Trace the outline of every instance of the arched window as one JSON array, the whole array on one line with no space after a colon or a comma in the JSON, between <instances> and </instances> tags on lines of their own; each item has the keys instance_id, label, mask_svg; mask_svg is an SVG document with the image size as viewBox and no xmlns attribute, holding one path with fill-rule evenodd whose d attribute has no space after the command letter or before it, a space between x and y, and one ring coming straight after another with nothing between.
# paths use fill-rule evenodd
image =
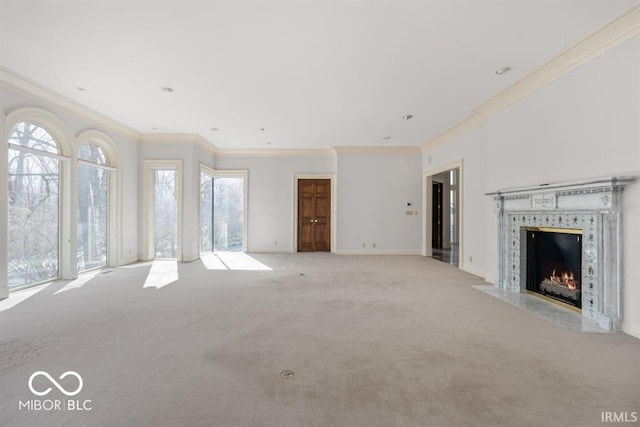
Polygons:
<instances>
[{"instance_id":1,"label":"arched window","mask_svg":"<svg viewBox=\"0 0 640 427\"><path fill-rule=\"evenodd\" d=\"M109 167L108 158L100 147L96 144L90 142L82 145L79 150L78 159L77 185L78 191L77 216L77 271L83 271L106 266L108 262L107 250L109 239L109 198L110 172L113 168Z\"/></svg>"},{"instance_id":2,"label":"arched window","mask_svg":"<svg viewBox=\"0 0 640 427\"><path fill-rule=\"evenodd\" d=\"M38 125L28 122L19 122L12 130L8 142L8 279L9 288L16 288L59 278L60 184L60 161L69 159L59 154L59 146L50 133Z\"/></svg>"}]
</instances>

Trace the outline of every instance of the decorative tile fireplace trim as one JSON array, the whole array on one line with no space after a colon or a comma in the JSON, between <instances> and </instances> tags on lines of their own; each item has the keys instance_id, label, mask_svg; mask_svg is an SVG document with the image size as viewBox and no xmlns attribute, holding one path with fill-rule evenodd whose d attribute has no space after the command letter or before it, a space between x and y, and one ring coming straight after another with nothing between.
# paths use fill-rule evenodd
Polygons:
<instances>
[{"instance_id":1,"label":"decorative tile fireplace trim","mask_svg":"<svg viewBox=\"0 0 640 427\"><path fill-rule=\"evenodd\" d=\"M493 197L498 218L498 278L495 284L498 288L522 293L526 293L526 229L533 227L575 229L582 230L582 316L593 320L606 330L620 330L623 317L622 306L622 227L621 214L623 190L625 186L635 181L636 177L622 176L563 183L545 184L529 187L501 190L486 194Z\"/></svg>"}]
</instances>

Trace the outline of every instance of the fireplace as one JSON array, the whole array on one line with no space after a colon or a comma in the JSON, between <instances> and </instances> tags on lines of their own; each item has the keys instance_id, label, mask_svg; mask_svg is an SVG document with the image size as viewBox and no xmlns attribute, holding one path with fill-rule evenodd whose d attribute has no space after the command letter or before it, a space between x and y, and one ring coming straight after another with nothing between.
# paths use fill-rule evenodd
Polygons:
<instances>
[{"instance_id":1,"label":"fireplace","mask_svg":"<svg viewBox=\"0 0 640 427\"><path fill-rule=\"evenodd\" d=\"M593 321L606 330L620 330L623 321L622 280L622 200L624 187L635 181L636 177L610 177L501 190L487 194L494 198L497 215L498 271L496 286L502 290L526 294L530 293L570 305L585 319Z\"/></svg>"},{"instance_id":2,"label":"fireplace","mask_svg":"<svg viewBox=\"0 0 640 427\"><path fill-rule=\"evenodd\" d=\"M530 292L570 306L577 309L581 309L582 303L581 271L582 267L582 231L573 229L535 228L531 227L526 230L526 290Z\"/></svg>"}]
</instances>

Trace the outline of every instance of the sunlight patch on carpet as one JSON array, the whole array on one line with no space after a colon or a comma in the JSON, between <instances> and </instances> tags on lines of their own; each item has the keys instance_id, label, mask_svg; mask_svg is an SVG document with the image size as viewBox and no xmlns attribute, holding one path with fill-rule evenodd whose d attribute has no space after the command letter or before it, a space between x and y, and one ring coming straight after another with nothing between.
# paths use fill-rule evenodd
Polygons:
<instances>
[{"instance_id":1,"label":"sunlight patch on carpet","mask_svg":"<svg viewBox=\"0 0 640 427\"><path fill-rule=\"evenodd\" d=\"M210 270L225 270L266 271L271 271L272 269L244 252L217 252L215 253L210 253L201 257L201 261L205 267Z\"/></svg>"},{"instance_id":2,"label":"sunlight patch on carpet","mask_svg":"<svg viewBox=\"0 0 640 427\"><path fill-rule=\"evenodd\" d=\"M142 288L154 288L159 289L168 285L178 280L179 278L177 262L176 260L157 259L153 261L152 265L144 284Z\"/></svg>"}]
</instances>

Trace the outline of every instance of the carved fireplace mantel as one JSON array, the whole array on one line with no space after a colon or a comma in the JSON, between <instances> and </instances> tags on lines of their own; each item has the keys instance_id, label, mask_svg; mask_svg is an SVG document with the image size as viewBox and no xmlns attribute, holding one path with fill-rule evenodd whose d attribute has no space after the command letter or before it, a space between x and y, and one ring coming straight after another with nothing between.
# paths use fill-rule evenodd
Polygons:
<instances>
[{"instance_id":1,"label":"carved fireplace mantel","mask_svg":"<svg viewBox=\"0 0 640 427\"><path fill-rule=\"evenodd\" d=\"M593 320L606 330L620 330L622 322L622 229L621 212L623 191L625 186L635 181L637 177L621 176L562 183L544 184L537 186L501 190L486 194L493 197L498 218L498 278L496 287L522 293L526 292L526 228L541 227L581 230L583 235L582 254L582 316Z\"/></svg>"}]
</instances>

